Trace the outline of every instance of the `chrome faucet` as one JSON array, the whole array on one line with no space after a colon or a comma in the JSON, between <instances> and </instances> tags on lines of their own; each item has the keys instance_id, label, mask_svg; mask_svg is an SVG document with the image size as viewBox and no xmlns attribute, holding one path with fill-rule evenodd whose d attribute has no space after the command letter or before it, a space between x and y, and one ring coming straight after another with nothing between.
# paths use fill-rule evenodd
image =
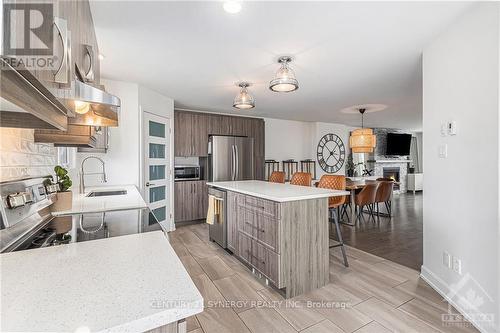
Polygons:
<instances>
[{"instance_id":1,"label":"chrome faucet","mask_svg":"<svg viewBox=\"0 0 500 333\"><path fill-rule=\"evenodd\" d=\"M81 164L80 175L80 182L79 191L82 195L85 191L84 176L87 175L91 175L98 174L102 175L102 180L103 182L107 182L107 180L105 168L105 163L101 158L94 156L88 156L83 160ZM102 172L94 173L85 173L84 170L84 163L89 159L96 159L100 161L102 165Z\"/></svg>"}]
</instances>

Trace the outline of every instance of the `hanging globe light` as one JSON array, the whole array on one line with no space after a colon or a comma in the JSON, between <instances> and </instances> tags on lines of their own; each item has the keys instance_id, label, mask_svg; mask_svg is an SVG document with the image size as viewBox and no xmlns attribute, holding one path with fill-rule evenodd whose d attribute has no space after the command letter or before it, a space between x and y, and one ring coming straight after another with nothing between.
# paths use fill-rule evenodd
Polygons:
<instances>
[{"instance_id":1,"label":"hanging globe light","mask_svg":"<svg viewBox=\"0 0 500 333\"><path fill-rule=\"evenodd\" d=\"M278 59L278 62L282 65L277 72L274 79L270 81L269 87L272 91L277 92L291 92L297 90L299 86L294 72L288 65L292 61L291 57L287 56L283 56Z\"/></svg>"},{"instance_id":2,"label":"hanging globe light","mask_svg":"<svg viewBox=\"0 0 500 333\"><path fill-rule=\"evenodd\" d=\"M240 109L250 109L255 107L255 100L253 96L249 93L247 88L251 85L250 84L246 82L241 82L237 85L242 88L241 89L239 93L235 98L233 102L233 107Z\"/></svg>"}]
</instances>

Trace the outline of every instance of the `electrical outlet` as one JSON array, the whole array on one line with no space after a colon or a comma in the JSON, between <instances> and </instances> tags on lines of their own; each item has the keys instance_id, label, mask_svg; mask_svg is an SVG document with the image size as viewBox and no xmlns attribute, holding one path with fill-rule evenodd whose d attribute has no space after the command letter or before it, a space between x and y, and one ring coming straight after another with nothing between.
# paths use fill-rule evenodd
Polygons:
<instances>
[{"instance_id":1,"label":"electrical outlet","mask_svg":"<svg viewBox=\"0 0 500 333\"><path fill-rule=\"evenodd\" d=\"M450 254L445 251L443 253L443 265L448 268L451 268L451 258Z\"/></svg>"},{"instance_id":2,"label":"electrical outlet","mask_svg":"<svg viewBox=\"0 0 500 333\"><path fill-rule=\"evenodd\" d=\"M460 259L456 257L453 257L452 266L453 271L454 271L460 275L462 274L462 264Z\"/></svg>"}]
</instances>

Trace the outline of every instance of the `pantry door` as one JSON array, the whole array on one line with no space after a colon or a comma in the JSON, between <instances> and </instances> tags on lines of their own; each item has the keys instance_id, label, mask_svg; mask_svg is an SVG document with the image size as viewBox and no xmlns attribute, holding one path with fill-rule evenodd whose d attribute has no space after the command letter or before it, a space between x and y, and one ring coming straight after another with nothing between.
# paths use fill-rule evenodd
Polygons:
<instances>
[{"instance_id":1,"label":"pantry door","mask_svg":"<svg viewBox=\"0 0 500 333\"><path fill-rule=\"evenodd\" d=\"M147 112L143 112L143 122L144 144L143 148L144 164L144 197L149 206L150 210L166 231L173 230L172 224L171 205L171 188L170 184L172 175L170 160L171 143L170 136L171 131L170 126L170 118L158 116ZM148 223L154 223L154 219L149 215Z\"/></svg>"}]
</instances>

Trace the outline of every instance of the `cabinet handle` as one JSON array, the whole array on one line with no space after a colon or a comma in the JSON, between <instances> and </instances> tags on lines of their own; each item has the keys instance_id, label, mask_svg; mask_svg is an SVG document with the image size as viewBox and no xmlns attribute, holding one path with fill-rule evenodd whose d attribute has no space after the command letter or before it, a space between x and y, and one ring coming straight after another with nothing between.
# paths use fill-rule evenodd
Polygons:
<instances>
[{"instance_id":1,"label":"cabinet handle","mask_svg":"<svg viewBox=\"0 0 500 333\"><path fill-rule=\"evenodd\" d=\"M84 45L85 51L87 55L88 53L89 59L89 66L88 70L85 71L84 75L86 80L93 81L94 81L94 71L93 73L94 65L94 53L93 49L91 45Z\"/></svg>"},{"instance_id":2,"label":"cabinet handle","mask_svg":"<svg viewBox=\"0 0 500 333\"><path fill-rule=\"evenodd\" d=\"M59 39L61 40L63 48L63 55L59 66L54 75L54 82L60 83L67 84L69 80L69 75L66 73L62 73L63 67L65 71L67 71L69 62L68 55L68 45L69 39L67 25L67 21L63 19L56 17L53 23L58 33Z\"/></svg>"}]
</instances>

